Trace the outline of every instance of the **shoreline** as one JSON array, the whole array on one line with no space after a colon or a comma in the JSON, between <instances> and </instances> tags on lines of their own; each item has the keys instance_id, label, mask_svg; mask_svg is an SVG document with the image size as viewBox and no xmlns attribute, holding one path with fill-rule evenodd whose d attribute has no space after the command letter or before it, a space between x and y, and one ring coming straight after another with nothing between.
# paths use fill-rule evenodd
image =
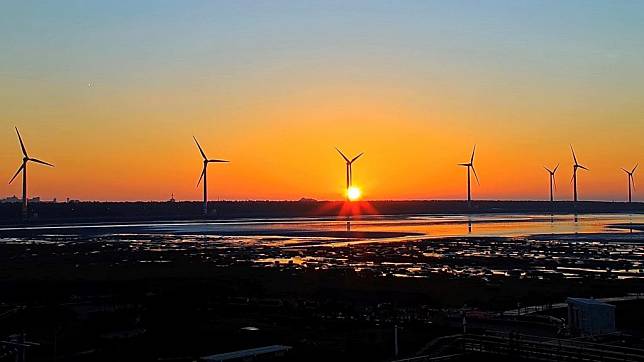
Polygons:
<instances>
[{"instance_id":1,"label":"shoreline","mask_svg":"<svg viewBox=\"0 0 644 362\"><path fill-rule=\"evenodd\" d=\"M20 204L0 204L0 227L13 227L59 225L80 225L94 223L178 222L182 221L201 222L251 219L268 219L272 220L302 218L326 218L335 219L351 217L383 217L394 216L405 217L441 215L470 215L474 216L488 214L500 215L505 214L577 215L600 214L644 214L644 203L640 202L629 203L619 202L585 201L575 204L569 201L557 201L553 204L547 201L475 201L470 208L465 201L422 200L388 201L377 200L373 201L345 202L341 201L217 201L209 202L209 209L217 211L205 217L201 213L202 203L193 201L179 202L89 202L67 203L41 203L29 205L32 215L30 219L25 221L20 218Z\"/></svg>"}]
</instances>

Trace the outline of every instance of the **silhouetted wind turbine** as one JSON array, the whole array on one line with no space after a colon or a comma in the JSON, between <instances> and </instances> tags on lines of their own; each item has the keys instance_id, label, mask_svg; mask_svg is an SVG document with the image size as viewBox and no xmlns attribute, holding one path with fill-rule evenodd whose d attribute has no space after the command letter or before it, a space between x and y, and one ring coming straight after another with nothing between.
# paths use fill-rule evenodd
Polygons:
<instances>
[{"instance_id":1,"label":"silhouetted wind turbine","mask_svg":"<svg viewBox=\"0 0 644 362\"><path fill-rule=\"evenodd\" d=\"M551 170L544 166L544 169L549 173L550 189L550 201L552 202L554 201L553 190L553 184L556 191L556 189L555 174L559 166L559 164L552 170Z\"/></svg>"},{"instance_id":2,"label":"silhouetted wind turbine","mask_svg":"<svg viewBox=\"0 0 644 362\"><path fill-rule=\"evenodd\" d=\"M346 186L347 194L348 196L348 191L349 189L352 185L352 164L360 157L365 153L360 153L360 154L351 159L347 157L336 147L337 152L339 153L346 162Z\"/></svg>"},{"instance_id":3,"label":"silhouetted wind turbine","mask_svg":"<svg viewBox=\"0 0 644 362\"><path fill-rule=\"evenodd\" d=\"M468 206L471 206L471 190L470 173L470 169L472 170L476 179L478 185L479 184L480 186L479 180L477 175L473 164L475 153L476 145L474 145L474 146L470 161L469 163L462 163L458 164L458 165L467 167L467 196Z\"/></svg>"},{"instance_id":4,"label":"silhouetted wind turbine","mask_svg":"<svg viewBox=\"0 0 644 362\"><path fill-rule=\"evenodd\" d=\"M29 161L46 165L51 167L55 167L51 164L38 159L29 157L17 127L15 127L16 132L19 140L23 156L22 164L14 175L9 182L10 185L17 176L22 171L22 212L23 218L27 218L28 214L27 211L27 165Z\"/></svg>"},{"instance_id":5,"label":"silhouetted wind turbine","mask_svg":"<svg viewBox=\"0 0 644 362\"><path fill-rule=\"evenodd\" d=\"M580 168L585 170L589 170L589 169L582 165L578 163L578 162L573 148L571 144L571 149L573 157L574 162L573 167L573 172L572 181L574 185L574 202L578 202L577 185L577 170Z\"/></svg>"},{"instance_id":6,"label":"silhouetted wind turbine","mask_svg":"<svg viewBox=\"0 0 644 362\"><path fill-rule=\"evenodd\" d=\"M207 187L207 167L209 163L219 163L230 162L226 160L214 159L208 159L205 153L194 135L193 138L198 147L203 159L203 169L196 187L198 187L203 178L203 213L205 217L208 213L208 209L207 204L208 200Z\"/></svg>"},{"instance_id":7,"label":"silhouetted wind turbine","mask_svg":"<svg viewBox=\"0 0 644 362\"><path fill-rule=\"evenodd\" d=\"M627 174L628 182L628 203L632 202L632 193L631 189L635 190L634 180L633 175L638 166L638 163L630 172L627 170L623 168L621 169Z\"/></svg>"}]
</instances>

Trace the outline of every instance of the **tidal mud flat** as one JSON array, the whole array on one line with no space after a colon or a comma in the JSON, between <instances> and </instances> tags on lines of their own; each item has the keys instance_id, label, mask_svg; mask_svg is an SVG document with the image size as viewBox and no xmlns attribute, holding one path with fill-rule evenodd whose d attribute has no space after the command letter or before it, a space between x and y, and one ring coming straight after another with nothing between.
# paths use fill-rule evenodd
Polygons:
<instances>
[{"instance_id":1,"label":"tidal mud flat","mask_svg":"<svg viewBox=\"0 0 644 362\"><path fill-rule=\"evenodd\" d=\"M1 333L7 335L21 329L41 345L30 352L37 360L49 358L54 347L52 333L56 333L56 353L66 360L85 361L133 358L152 361L162 359L188 361L208 354L272 344L286 344L294 347L290 359L325 360L339 355L372 360L391 360L390 336L394 325L400 326L401 353L417 352L434 336L459 332L460 310L466 305L474 315L492 316L520 305L561 303L567 296L608 297L644 291L644 246L638 216L599 215L575 220L572 216L525 215L479 216L448 215L437 217L416 216L354 220L325 219L243 220L215 222L173 222L0 229L0 276L2 319ZM556 333L555 325L530 324L529 317L520 324L526 333ZM471 319L470 328L490 328L491 321ZM620 319L621 326L642 325L633 315Z\"/></svg>"}]
</instances>

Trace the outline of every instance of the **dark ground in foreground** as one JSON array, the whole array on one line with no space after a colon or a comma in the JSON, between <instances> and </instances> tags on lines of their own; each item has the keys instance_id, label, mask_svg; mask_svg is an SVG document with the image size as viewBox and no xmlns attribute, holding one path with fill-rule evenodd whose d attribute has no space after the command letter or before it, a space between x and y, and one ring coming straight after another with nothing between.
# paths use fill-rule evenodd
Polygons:
<instances>
[{"instance_id":1,"label":"dark ground in foreground","mask_svg":"<svg viewBox=\"0 0 644 362\"><path fill-rule=\"evenodd\" d=\"M90 235L80 236L35 234L24 238L7 235L0 247L0 340L24 332L27 339L40 345L28 348L29 361L162 361L192 361L204 355L275 344L293 346L287 360L298 361L358 360L383 361L393 360L393 329L398 325L401 357L413 356L435 338L461 332L461 309L469 309L469 330L492 329L556 337L562 325L544 323L539 317L499 318L496 313L522 306L560 303L570 296L583 297L621 296L635 292L644 293L644 279L617 279L640 272L641 245L638 240L602 243L578 239L550 242L494 238L429 240L410 243L368 244L314 249L326 261L304 265L253 262L252 252L262 257L293 258L301 254L299 249L279 248L271 244L227 245L226 240L204 236L188 237L151 235L116 234L106 239ZM644 335L644 303L640 300L618 304L617 327L635 337L618 341L624 345L641 348ZM558 274L511 273L504 276L478 272L478 268L524 270L539 266L589 268L598 272L578 272L573 279ZM417 272L396 275L407 266L388 266L407 262L422 263L432 267L465 270L470 274L427 271L420 278ZM358 271L349 264L375 264ZM453 253L471 249L471 256ZM444 254L439 257L431 256L438 248ZM534 258L542 254L548 258Z\"/></svg>"},{"instance_id":2,"label":"dark ground in foreground","mask_svg":"<svg viewBox=\"0 0 644 362\"><path fill-rule=\"evenodd\" d=\"M644 288L640 280L576 280L550 281L510 278L488 282L468 278L438 277L425 279L378 277L346 270L308 271L287 267L261 268L244 265L226 267L193 263L93 265L79 266L71 260L56 265L36 262L29 268L12 266L5 261L1 266L0 283L3 307L0 316L0 332L3 336L24 331L28 339L42 344L30 350L30 360L51 360L55 353L57 358L74 361L155 360L170 358L189 360L208 354L273 344L293 345L292 360L322 361L331 359L388 360L393 358L393 325L400 325L400 347L402 355L412 355L433 338L459 332L459 309L463 306L491 311L515 308L518 301L524 305L560 302L568 296L616 296ZM618 313L618 324L634 333L642 333L642 302L627 315Z\"/></svg>"}]
</instances>

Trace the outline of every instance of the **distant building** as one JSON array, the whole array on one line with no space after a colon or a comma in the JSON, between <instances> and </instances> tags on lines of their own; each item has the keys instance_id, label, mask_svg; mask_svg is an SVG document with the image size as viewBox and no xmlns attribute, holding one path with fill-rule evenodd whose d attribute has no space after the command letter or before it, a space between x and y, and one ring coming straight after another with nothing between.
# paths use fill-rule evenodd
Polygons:
<instances>
[{"instance_id":1,"label":"distant building","mask_svg":"<svg viewBox=\"0 0 644 362\"><path fill-rule=\"evenodd\" d=\"M312 203L317 202L317 200L312 198L307 198L303 197L297 201L302 202L308 202Z\"/></svg>"},{"instance_id":2,"label":"distant building","mask_svg":"<svg viewBox=\"0 0 644 362\"><path fill-rule=\"evenodd\" d=\"M568 310L568 327L572 334L585 336L592 335L597 335L615 332L615 306L592 299L578 298L567 298Z\"/></svg>"},{"instance_id":3,"label":"distant building","mask_svg":"<svg viewBox=\"0 0 644 362\"><path fill-rule=\"evenodd\" d=\"M5 197L7 198L0 199L0 203L17 203L21 202L21 199L17 198L15 195L11 197Z\"/></svg>"},{"instance_id":4,"label":"distant building","mask_svg":"<svg viewBox=\"0 0 644 362\"><path fill-rule=\"evenodd\" d=\"M18 203L22 202L22 199L17 197L14 194L13 196L0 199L0 203ZM30 203L37 203L41 202L41 201L40 197L34 197L32 198L27 200L29 204Z\"/></svg>"},{"instance_id":5,"label":"distant building","mask_svg":"<svg viewBox=\"0 0 644 362\"><path fill-rule=\"evenodd\" d=\"M269 346L230 352L224 353L201 357L201 361L213 361L217 362L232 361L249 361L262 360L262 361L279 359L285 355L293 347L280 345L273 345Z\"/></svg>"}]
</instances>

